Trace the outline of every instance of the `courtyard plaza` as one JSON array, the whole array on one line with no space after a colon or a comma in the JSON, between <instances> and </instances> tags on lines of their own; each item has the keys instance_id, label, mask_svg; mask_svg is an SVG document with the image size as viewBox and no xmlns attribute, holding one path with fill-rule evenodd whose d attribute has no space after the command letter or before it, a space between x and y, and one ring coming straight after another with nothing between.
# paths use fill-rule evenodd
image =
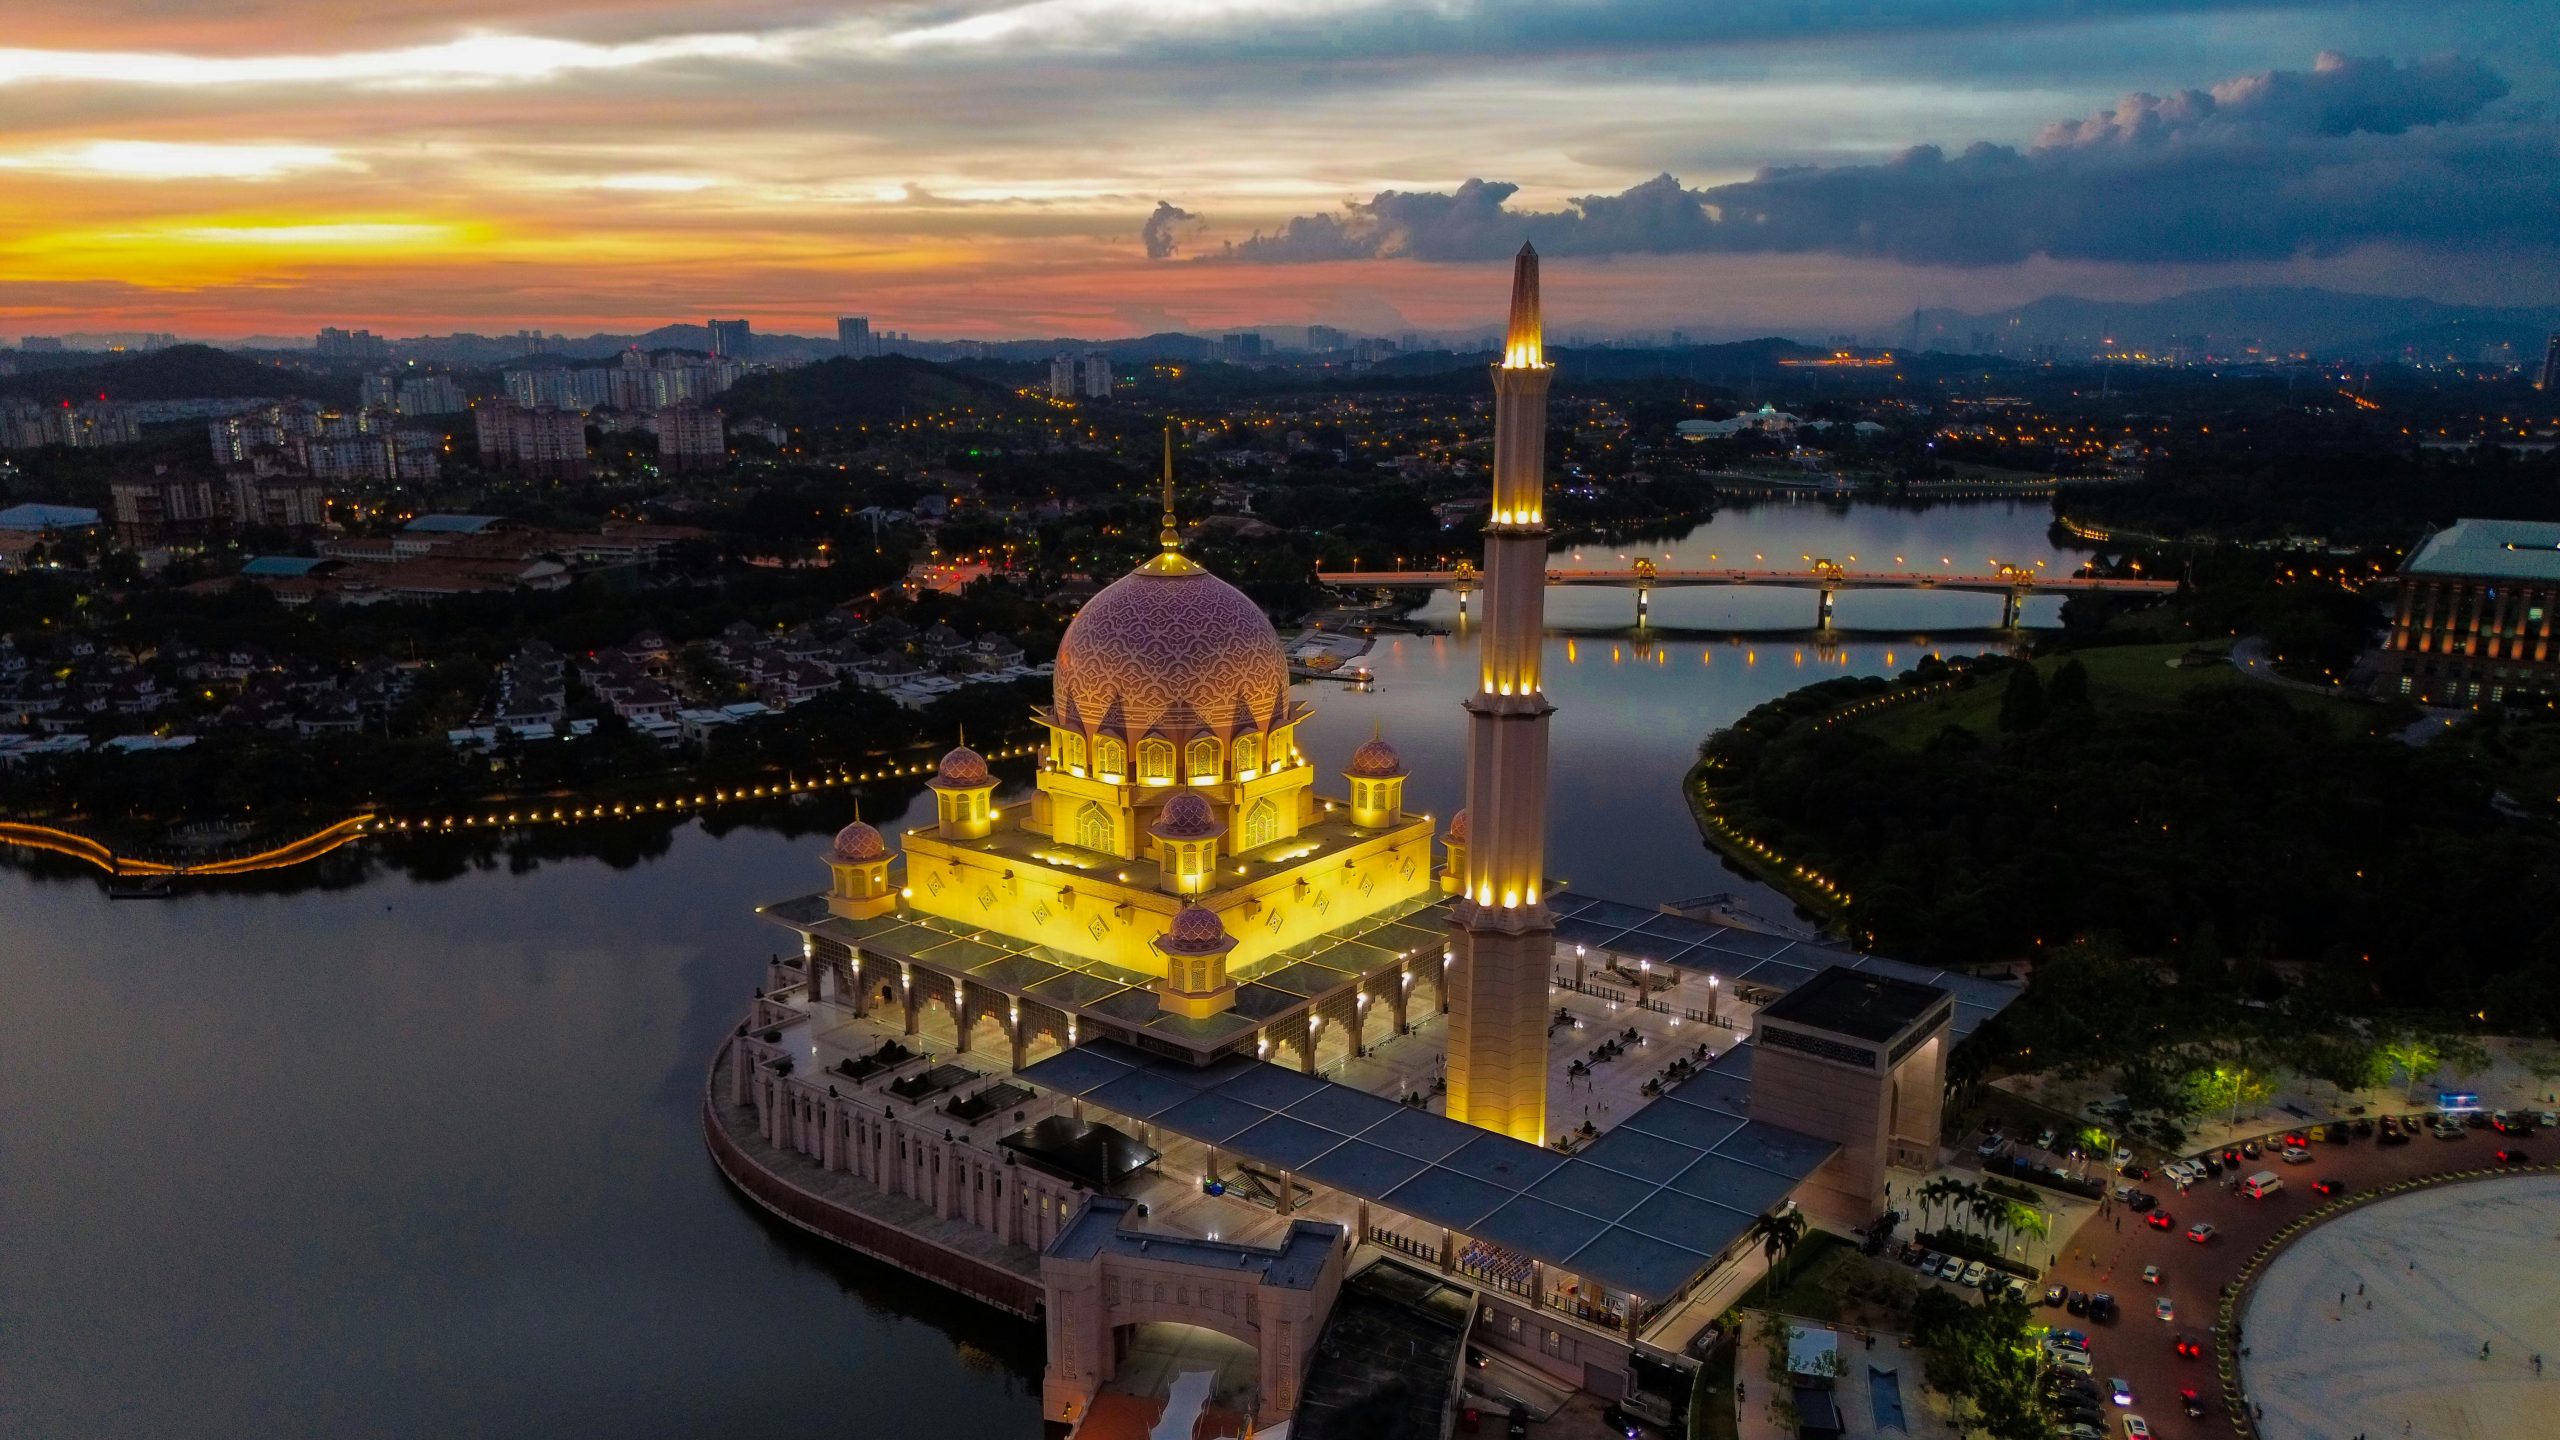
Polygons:
<instances>
[{"instance_id":1,"label":"courtyard plaza","mask_svg":"<svg viewBox=\"0 0 2560 1440\"><path fill-rule=\"evenodd\" d=\"M832 994L813 1005L795 988L774 996L776 1042L802 1073L825 1074L838 1089L878 1091L880 1100L907 1112L991 1093L999 1105L973 1124L987 1142L1055 1117L1111 1124L1156 1154L1153 1160L1113 1188L1144 1207L1149 1230L1252 1245L1276 1245L1296 1218L1337 1223L1362 1239L1352 1269L1383 1253L1439 1265L1443 1232L1346 1192L1277 1173L1201 1143L1009 1077L1011 1051L984 1021L971 1052L962 1052L950 1010L920 1005L910 1034L900 1005L874 1005L864 1016ZM1651 1101L1645 1089L1681 1058L1697 1067L1726 1054L1747 1034L1758 1007L1720 984L1710 1002L1704 976L1630 968L1622 977L1560 943L1550 998L1549 1111L1578 1152ZM1446 1018L1416 1005L1408 1034L1363 1015L1364 1050L1351 1054L1347 1039L1318 1049L1318 1076L1440 1114L1438 1083L1445 1072ZM1766 1261L1755 1248L1676 1303L1646 1318L1641 1339L1676 1352L1762 1273ZM1522 1258L1462 1242L1443 1268L1464 1278L1520 1286ZM844 1077L841 1069L894 1043L918 1054L861 1082ZM1551 1311L1575 1320L1581 1292L1576 1277L1557 1276ZM888 1086L930 1073L939 1076L932 1091L896 1097ZM1633 990L1613 988L1642 975L1653 1005L1634 1004ZM1893 1183L1899 1194L1925 1177L1898 1170ZM1061 1052L1046 1042L1026 1054L1026 1065ZM1575 988L1576 959L1584 958L1582 988ZM1613 1316L1601 1328L1621 1334Z\"/></svg>"}]
</instances>

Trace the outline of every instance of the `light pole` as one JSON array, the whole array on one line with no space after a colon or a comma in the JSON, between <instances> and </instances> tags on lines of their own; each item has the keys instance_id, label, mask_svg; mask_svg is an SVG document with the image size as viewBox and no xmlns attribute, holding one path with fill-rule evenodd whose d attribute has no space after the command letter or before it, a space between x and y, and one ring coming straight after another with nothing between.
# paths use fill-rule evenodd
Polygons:
<instances>
[{"instance_id":1,"label":"light pole","mask_svg":"<svg viewBox=\"0 0 2560 1440\"><path fill-rule=\"evenodd\" d=\"M1707 980L1709 992L1709 1003L1708 1016L1710 1023L1718 1023L1718 998L1721 981L1718 975L1710 974Z\"/></svg>"}]
</instances>

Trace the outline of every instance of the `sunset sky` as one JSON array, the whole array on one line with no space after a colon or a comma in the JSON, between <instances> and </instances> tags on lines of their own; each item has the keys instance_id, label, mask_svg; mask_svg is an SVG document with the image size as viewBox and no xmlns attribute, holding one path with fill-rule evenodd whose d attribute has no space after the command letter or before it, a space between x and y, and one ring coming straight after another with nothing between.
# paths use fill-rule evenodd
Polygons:
<instances>
[{"instance_id":1,"label":"sunset sky","mask_svg":"<svg viewBox=\"0 0 2560 1440\"><path fill-rule=\"evenodd\" d=\"M1700 331L1871 329L1918 304L1985 308L2057 291L2135 297L2245 280L2306 283L2488 303L2560 303L2560 7L2527 3L2234 5L2178 0L943 0L939 3L675 3L671 0L8 0L0 40L0 334L169 329L193 338L302 334L332 322L390 332L629 329L743 313L763 329L830 333L837 313L934 338L1328 323L1376 333L1487 324L1496 257L1535 237L1568 324Z\"/></svg>"}]
</instances>

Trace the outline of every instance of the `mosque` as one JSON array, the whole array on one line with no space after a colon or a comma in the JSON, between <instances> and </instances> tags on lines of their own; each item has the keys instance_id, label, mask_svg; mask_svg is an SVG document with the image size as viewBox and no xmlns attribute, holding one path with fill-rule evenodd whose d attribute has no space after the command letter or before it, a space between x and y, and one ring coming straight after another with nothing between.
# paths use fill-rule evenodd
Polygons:
<instances>
[{"instance_id":1,"label":"mosque","mask_svg":"<svg viewBox=\"0 0 2560 1440\"><path fill-rule=\"evenodd\" d=\"M934 823L892 838L857 820L825 852L828 888L762 910L797 936L714 1063L704 1119L714 1157L738 1188L786 1221L1045 1326L1044 1415L1097 1434L1129 1432L1129 1375L1172 1336L1206 1334L1227 1356L1200 1405L1230 1433L1291 1421L1298 1436L1448 1434L1467 1349L1668 1421L1685 1402L1688 1340L1760 1274L1770 1215L1853 1227L1883 1212L1890 1171L1935 1166L1947 1049L2013 998L2010 987L1559 889L1544 874L1550 704L1543 692L1545 358L1535 253L1522 249L1496 391L1496 444L1477 688L1467 701L1466 807L1442 825L1404 809L1407 768L1392 742L1373 737L1329 772L1297 742L1306 717L1271 622L1249 598L1184 554L1172 504L1170 439L1160 552L1089 600L1062 637L1032 792L1005 798L984 757L962 745L937 767ZM1374 1353L1387 1333L1409 1357L1382 1373Z\"/></svg>"}]
</instances>

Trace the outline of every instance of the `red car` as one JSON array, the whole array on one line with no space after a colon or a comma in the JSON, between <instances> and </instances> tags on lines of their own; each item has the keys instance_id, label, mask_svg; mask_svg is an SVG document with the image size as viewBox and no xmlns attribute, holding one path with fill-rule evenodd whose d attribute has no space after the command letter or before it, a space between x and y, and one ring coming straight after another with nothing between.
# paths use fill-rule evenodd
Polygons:
<instances>
[{"instance_id":1,"label":"red car","mask_svg":"<svg viewBox=\"0 0 2560 1440\"><path fill-rule=\"evenodd\" d=\"M2144 1215L2145 1223L2152 1228L2166 1230L2173 1228L2175 1218L2166 1210L2154 1210Z\"/></svg>"},{"instance_id":2,"label":"red car","mask_svg":"<svg viewBox=\"0 0 2560 1440\"><path fill-rule=\"evenodd\" d=\"M2175 1353L2182 1358L2201 1358L2204 1352L2200 1342L2187 1335L2179 1335L2174 1342Z\"/></svg>"}]
</instances>

